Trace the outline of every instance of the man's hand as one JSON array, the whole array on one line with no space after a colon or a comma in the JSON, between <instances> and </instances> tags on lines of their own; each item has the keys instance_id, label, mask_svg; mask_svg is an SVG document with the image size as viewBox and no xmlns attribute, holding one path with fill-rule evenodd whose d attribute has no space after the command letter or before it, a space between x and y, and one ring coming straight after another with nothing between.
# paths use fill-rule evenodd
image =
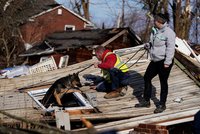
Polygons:
<instances>
[{"instance_id":1,"label":"man's hand","mask_svg":"<svg viewBox=\"0 0 200 134\"><path fill-rule=\"evenodd\" d=\"M144 45L144 49L149 50L150 48L150 43L145 43Z\"/></svg>"},{"instance_id":2,"label":"man's hand","mask_svg":"<svg viewBox=\"0 0 200 134\"><path fill-rule=\"evenodd\" d=\"M96 68L98 68L98 64L100 63L96 62L94 64L95 69Z\"/></svg>"},{"instance_id":3,"label":"man's hand","mask_svg":"<svg viewBox=\"0 0 200 134\"><path fill-rule=\"evenodd\" d=\"M169 66L170 65L164 64L164 68L168 68Z\"/></svg>"}]
</instances>

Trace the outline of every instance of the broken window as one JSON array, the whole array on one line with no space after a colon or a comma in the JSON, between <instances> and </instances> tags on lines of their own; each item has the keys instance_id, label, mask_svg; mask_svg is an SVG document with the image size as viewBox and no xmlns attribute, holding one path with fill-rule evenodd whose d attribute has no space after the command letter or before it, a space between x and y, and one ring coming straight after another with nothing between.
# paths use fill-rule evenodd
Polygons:
<instances>
[{"instance_id":1,"label":"broken window","mask_svg":"<svg viewBox=\"0 0 200 134\"><path fill-rule=\"evenodd\" d=\"M64 110L69 110L86 109L93 109L93 107L90 103L82 94L78 92L76 92L72 93L64 94L62 98L61 97L61 101L63 105ZM31 91L29 91L28 94L40 107L47 110L47 111L55 109L57 107L59 106L54 105L56 106L51 106L47 108L42 105L40 101L41 101L43 97L46 93L48 89L48 88L44 89L37 90Z\"/></svg>"}]
</instances>

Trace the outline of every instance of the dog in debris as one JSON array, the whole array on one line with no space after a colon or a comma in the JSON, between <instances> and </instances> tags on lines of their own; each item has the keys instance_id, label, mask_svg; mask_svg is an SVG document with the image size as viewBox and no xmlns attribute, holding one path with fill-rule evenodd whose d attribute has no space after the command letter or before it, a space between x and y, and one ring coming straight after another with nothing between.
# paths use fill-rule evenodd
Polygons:
<instances>
[{"instance_id":1,"label":"dog in debris","mask_svg":"<svg viewBox=\"0 0 200 134\"><path fill-rule=\"evenodd\" d=\"M69 75L65 77L63 77L55 81L46 93L42 100L41 101L42 104L46 107L47 107L51 104L55 102L57 102L58 106L62 106L61 100L62 96L66 93L78 92L82 92L78 89L83 86L82 85L79 78L78 73L74 73L71 75Z\"/></svg>"}]
</instances>

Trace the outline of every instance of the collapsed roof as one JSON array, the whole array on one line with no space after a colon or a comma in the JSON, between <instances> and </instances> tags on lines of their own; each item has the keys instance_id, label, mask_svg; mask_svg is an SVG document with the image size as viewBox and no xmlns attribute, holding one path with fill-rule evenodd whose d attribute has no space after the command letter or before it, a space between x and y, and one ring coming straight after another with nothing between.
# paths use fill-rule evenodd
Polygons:
<instances>
[{"instance_id":1,"label":"collapsed roof","mask_svg":"<svg viewBox=\"0 0 200 134\"><path fill-rule=\"evenodd\" d=\"M110 40L114 40L120 36L126 33L128 33L128 35L134 43L132 44L137 44L137 45L141 44L141 41L139 37L129 28L114 28L110 29L95 29L85 30L69 31L59 32L48 35L45 41L40 44L39 44L28 50L19 56L29 56L45 54L52 53L55 51L58 51L66 49L77 48L85 47L89 49L90 49L96 46L97 45L101 45L106 42Z\"/></svg>"}]
</instances>

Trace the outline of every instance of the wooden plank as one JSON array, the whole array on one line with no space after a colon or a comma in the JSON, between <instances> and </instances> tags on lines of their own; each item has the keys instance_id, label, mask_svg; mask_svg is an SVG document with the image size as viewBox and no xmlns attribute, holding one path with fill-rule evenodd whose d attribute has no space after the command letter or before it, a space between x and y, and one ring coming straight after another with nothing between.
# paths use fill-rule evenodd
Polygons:
<instances>
[{"instance_id":1,"label":"wooden plank","mask_svg":"<svg viewBox=\"0 0 200 134\"><path fill-rule=\"evenodd\" d=\"M71 130L70 120L69 117L69 113L63 112L63 110L55 110L55 112L56 124L57 128L67 130Z\"/></svg>"},{"instance_id":2,"label":"wooden plank","mask_svg":"<svg viewBox=\"0 0 200 134\"><path fill-rule=\"evenodd\" d=\"M187 117L183 118L170 121L168 121L160 123L156 123L156 125L167 126L178 124L183 123L194 121L194 117L193 116L191 117Z\"/></svg>"},{"instance_id":3,"label":"wooden plank","mask_svg":"<svg viewBox=\"0 0 200 134\"><path fill-rule=\"evenodd\" d=\"M25 88L33 86L37 86L44 85L48 83L48 84L53 82L57 79L61 77L65 76L70 73L76 72L80 70L93 62L96 59L92 59L92 60L85 61L81 63L79 63L75 65L71 65L66 68L54 70L55 71L51 71L44 73L40 73L36 75L32 75L24 76L16 78L3 80L0 83L0 91L10 90L22 88Z\"/></svg>"},{"instance_id":4,"label":"wooden plank","mask_svg":"<svg viewBox=\"0 0 200 134\"><path fill-rule=\"evenodd\" d=\"M100 45L104 47L119 37L127 32L127 30L125 29L123 30L119 33L113 37L102 44Z\"/></svg>"},{"instance_id":5,"label":"wooden plank","mask_svg":"<svg viewBox=\"0 0 200 134\"><path fill-rule=\"evenodd\" d=\"M194 63L190 61L191 60L186 58L186 56L184 59L184 56L180 56L177 52L177 56L176 56L178 60L175 60L175 61L180 68L190 77L193 79L196 84L200 87L200 80L199 82L200 76L200 64L195 65ZM191 73L196 73L192 75ZM180 61L180 62L178 61L179 59ZM182 62L183 64L180 63ZM184 63L184 67L183 65ZM192 72L190 72L188 71L190 71Z\"/></svg>"},{"instance_id":6,"label":"wooden plank","mask_svg":"<svg viewBox=\"0 0 200 134\"><path fill-rule=\"evenodd\" d=\"M143 84L144 86L143 76L148 65L149 61L136 65L130 68L131 76L131 84L128 88L128 91L126 95L122 97L110 99L104 99L103 97L105 93L96 92L96 98L97 108L103 113L97 113L70 115L70 121L80 121L80 117L84 117L91 120L106 120L123 119L121 123L117 121L95 126L100 130L112 128L123 129L133 127L134 123L138 124L140 120L146 123L151 122L168 121L167 117L177 120L176 116L172 117L171 115L185 111L190 111L195 109L199 109L200 93L199 87L176 65L173 66L172 71L169 78L169 91L167 103L167 109L162 113L158 115L153 114L153 110L155 109L155 105L151 100L152 108L145 108L137 109L133 106L138 102L136 95L144 90ZM2 98L0 95L0 107L5 110L15 113L17 115L23 116L34 119L36 117L30 116L35 114L38 118L41 116L40 109L35 110L27 110L33 107L38 108L38 105L33 105L29 98L23 94L18 94L11 90L8 93L7 89L14 89L18 87L30 86L31 84L36 85L43 85L52 83L55 79L69 74L81 70L95 61L96 59L92 60L71 66L64 69L59 69L51 72L38 74L33 76L13 79L0 82L0 87ZM92 74L101 75L99 69L92 67L80 73L81 81L86 82L82 77L83 74ZM160 89L160 85L159 78L155 77L152 81L153 85L156 89L155 96L159 99ZM85 86L82 88L85 94L93 91L89 89L89 86ZM177 103L172 100L178 97L183 98L183 100L181 103ZM128 60L133 54L125 55L124 54L123 59ZM140 55L133 58L137 59ZM128 121L124 120L127 117ZM9 97L11 95L14 97Z\"/></svg>"},{"instance_id":7,"label":"wooden plank","mask_svg":"<svg viewBox=\"0 0 200 134\"><path fill-rule=\"evenodd\" d=\"M25 88L30 86L39 85L44 85L44 84L49 82L53 82L57 79L61 77L65 76L72 73L75 73L85 67L93 61L93 59L91 60L86 61L83 63L79 63L75 65L68 66L67 68L59 69L51 71L45 73L41 73L33 75L29 75L16 78L8 79L2 79L0 82L0 89L1 91L17 89L21 88Z\"/></svg>"},{"instance_id":8,"label":"wooden plank","mask_svg":"<svg viewBox=\"0 0 200 134\"><path fill-rule=\"evenodd\" d=\"M199 109L190 109L192 110L181 111L177 113L171 113L169 112L168 114L164 113L157 114L147 115L144 117L137 117L129 119L118 121L107 123L106 123L102 125L95 126L95 128L99 131L101 131L113 129L121 130L130 129L137 126L142 123L151 123L164 121L172 119L183 118L187 116L191 116L195 114L196 114L197 111L199 111Z\"/></svg>"},{"instance_id":9,"label":"wooden plank","mask_svg":"<svg viewBox=\"0 0 200 134\"><path fill-rule=\"evenodd\" d=\"M103 113L93 114L88 114L90 115L84 114L86 115L81 115L82 118L82 116L90 120L114 119L119 119L128 118L132 117L143 116L144 119L146 117L143 115L152 115L155 108L155 105L151 104L153 105L149 108L136 108L134 107L134 103L131 104L133 104L131 108L131 106L123 109L119 109L120 107L119 105L118 109L114 109L111 111L103 111ZM167 107L167 108L165 112L162 113L164 114L168 114L169 112L174 113L179 113L180 111L189 109L192 108L190 107L199 109L199 105L196 103L194 102L200 101L199 97L193 97L191 96L189 100L185 99L184 102L180 103L181 104L177 103L174 102L169 104L168 102ZM70 116L71 120L75 120L80 118L80 116L78 115L74 116Z\"/></svg>"}]
</instances>

